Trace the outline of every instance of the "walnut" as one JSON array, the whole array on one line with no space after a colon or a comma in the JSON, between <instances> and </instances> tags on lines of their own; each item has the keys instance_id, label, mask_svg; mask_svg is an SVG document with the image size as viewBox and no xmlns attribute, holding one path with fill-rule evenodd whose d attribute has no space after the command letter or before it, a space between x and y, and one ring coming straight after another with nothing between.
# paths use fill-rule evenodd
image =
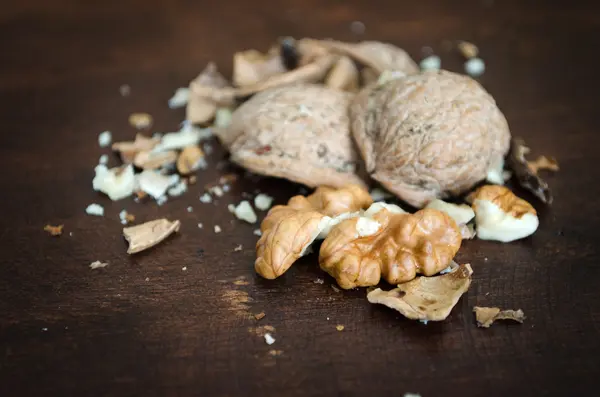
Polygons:
<instances>
[{"instance_id":1,"label":"walnut","mask_svg":"<svg viewBox=\"0 0 600 397\"><path fill-rule=\"evenodd\" d=\"M271 208L261 224L262 235L256 246L257 258L255 262L256 272L267 279L273 279L283 274L301 256L305 253L310 244L335 222L335 217L349 213L353 213L369 206L372 202L367 191L358 186L351 185L340 189L333 189L325 187L320 187L311 195L307 197L301 196L292 197L285 206L279 205Z\"/></svg>"},{"instance_id":2,"label":"walnut","mask_svg":"<svg viewBox=\"0 0 600 397\"><path fill-rule=\"evenodd\" d=\"M470 195L469 197L472 202L472 206L475 212L475 220L477 231L477 236L481 239L508 242L526 237L534 233L538 226L539 222L536 211L531 204L515 195L507 188L503 186L493 185L485 185Z\"/></svg>"},{"instance_id":3,"label":"walnut","mask_svg":"<svg viewBox=\"0 0 600 397\"><path fill-rule=\"evenodd\" d=\"M403 50L391 44L375 41L365 41L358 43L348 43L331 40L319 40L303 39L299 41L300 47L311 48L313 52L317 52L316 48L323 48L331 52L347 56L366 67L373 69L378 75L386 70L397 71L401 71L407 74L411 74L418 73L419 68L412 58Z\"/></svg>"},{"instance_id":4,"label":"walnut","mask_svg":"<svg viewBox=\"0 0 600 397\"><path fill-rule=\"evenodd\" d=\"M259 93L239 107L234 113L230 127L215 132L223 144L228 147L234 162L256 173L284 178L313 187L324 185L340 187L350 183L363 185L364 183L355 173L356 164L359 159L350 136L347 109L350 99L350 94L316 85L300 84L277 88Z\"/></svg>"},{"instance_id":5,"label":"walnut","mask_svg":"<svg viewBox=\"0 0 600 397\"><path fill-rule=\"evenodd\" d=\"M441 321L446 319L460 298L470 287L472 271L470 264L465 264L458 267L448 273L434 277L419 277L406 283L398 285L396 289L389 291L383 291L378 288L368 293L367 298L372 304L382 304L398 311L406 317L410 319L425 321Z\"/></svg>"},{"instance_id":6,"label":"walnut","mask_svg":"<svg viewBox=\"0 0 600 397\"><path fill-rule=\"evenodd\" d=\"M321 246L319 260L321 268L335 278L338 284L345 289L361 286L376 286L382 276L388 283L395 284L410 281L419 273L429 276L433 275L448 267L462 242L461 234L454 220L446 213L433 209L424 209L413 214L393 212L383 207L370 216L344 220L332 229ZM366 224L365 219L373 221L378 225ZM367 210L366 215L371 211Z\"/></svg>"},{"instance_id":7,"label":"walnut","mask_svg":"<svg viewBox=\"0 0 600 397\"><path fill-rule=\"evenodd\" d=\"M354 98L350 111L353 134L366 165L367 171L388 189L413 206L421 207L434 199L459 194L468 190L486 177L489 168L505 155L509 149L510 133L506 120L493 99L476 81L468 77L445 71L436 71L396 78L366 87Z\"/></svg>"}]
</instances>

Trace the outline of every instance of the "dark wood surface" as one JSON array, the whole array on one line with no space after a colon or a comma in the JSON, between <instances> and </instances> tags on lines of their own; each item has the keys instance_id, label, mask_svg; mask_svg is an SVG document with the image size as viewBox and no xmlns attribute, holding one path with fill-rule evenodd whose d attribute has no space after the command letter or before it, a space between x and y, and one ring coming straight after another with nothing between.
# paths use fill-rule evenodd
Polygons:
<instances>
[{"instance_id":1,"label":"dark wood surface","mask_svg":"<svg viewBox=\"0 0 600 397\"><path fill-rule=\"evenodd\" d=\"M1 228L0 279L0 396L362 396L366 395L397 396L416 391L424 397L443 396L576 395L597 384L600 371L600 297L598 261L600 174L597 165L599 138L597 43L600 9L590 1L360 1L263 0L210 2L134 0L110 1L36 1L4 3L0 15ZM258 189L275 196L280 204L298 191L299 186L270 179L241 179L216 206L198 202L201 187L225 172L215 166L227 157L215 142L209 170L199 173L199 183L186 194L160 207L126 200L113 203L91 189L93 169L104 150L98 147L96 134L108 128L119 141L134 135L126 120L131 111L144 111L154 115L156 132L174 130L185 115L182 110L169 110L166 103L175 88L186 84L212 59L230 74L232 52L248 48L265 49L279 35L330 37L344 40L377 39L403 46L418 60L423 46L431 46L450 70L461 71L461 57L444 49L443 40L467 39L478 44L488 67L480 82L495 96L515 135L524 136L537 153L554 155L560 160L561 172L548 178L556 199L548 210L526 195L540 209L541 225L534 237L512 244L466 241L457 258L474 266L473 285L445 322L425 325L399 317L394 311L367 303L364 290L337 293L309 255L278 281L265 281L254 275L254 227L232 219L225 206ZM118 214L125 207L141 221L162 217L182 220L181 232L160 246L136 256L126 256ZM523 308L528 318L523 325L500 323L487 330L477 328L471 311L475 305ZM276 343L270 347L247 329L258 324L246 314L266 312L259 324L276 326ZM65 223L65 235L53 239L42 230L45 223ZM106 217L86 216L85 207L93 201L105 205ZM357 19L367 26L364 35L353 34L349 25ZM87 266L96 259L110 262L108 268L91 271ZM130 84L131 96L120 97L119 85ZM232 284L238 276L245 276L250 285ZM272 348L284 351L278 358L267 354ZM222 226L221 235L211 231L214 224ZM312 282L322 276L325 284Z\"/></svg>"}]
</instances>

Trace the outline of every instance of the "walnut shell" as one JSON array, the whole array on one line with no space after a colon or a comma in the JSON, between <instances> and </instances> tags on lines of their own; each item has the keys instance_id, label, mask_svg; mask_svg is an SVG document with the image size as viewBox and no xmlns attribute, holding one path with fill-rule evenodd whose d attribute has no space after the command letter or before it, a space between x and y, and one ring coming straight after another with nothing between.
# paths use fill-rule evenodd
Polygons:
<instances>
[{"instance_id":1,"label":"walnut shell","mask_svg":"<svg viewBox=\"0 0 600 397\"><path fill-rule=\"evenodd\" d=\"M510 133L507 122L494 100L477 82L469 77L445 71L432 71L390 80L384 83L368 86L356 96L351 106L352 131L369 173L389 190L413 206L421 207L434 199L463 193L485 178L489 168L503 158L508 151L510 142Z\"/></svg>"},{"instance_id":2,"label":"walnut shell","mask_svg":"<svg viewBox=\"0 0 600 397\"><path fill-rule=\"evenodd\" d=\"M359 160L350 135L347 112L351 94L312 84L296 84L270 89L257 94L238 108L233 114L230 126L217 133L221 141L231 151L231 160L256 173L284 178L313 187L324 185L339 187L351 183L365 186L363 181L355 174L356 165Z\"/></svg>"}]
</instances>

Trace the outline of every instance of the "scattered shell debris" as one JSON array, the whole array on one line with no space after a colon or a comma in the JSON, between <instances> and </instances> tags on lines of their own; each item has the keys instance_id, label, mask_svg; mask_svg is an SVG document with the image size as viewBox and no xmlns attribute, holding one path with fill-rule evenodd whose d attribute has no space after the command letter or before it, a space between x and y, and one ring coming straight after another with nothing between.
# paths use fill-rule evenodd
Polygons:
<instances>
[{"instance_id":1,"label":"scattered shell debris","mask_svg":"<svg viewBox=\"0 0 600 397\"><path fill-rule=\"evenodd\" d=\"M58 236L62 235L64 226L63 224L57 226L53 226L53 225L48 224L44 226L44 231L48 232L51 236Z\"/></svg>"},{"instance_id":2,"label":"scattered shell debris","mask_svg":"<svg viewBox=\"0 0 600 397\"><path fill-rule=\"evenodd\" d=\"M108 262L94 261L89 265L90 269L95 270L93 269L103 268L107 266L108 266Z\"/></svg>"},{"instance_id":3,"label":"scattered shell debris","mask_svg":"<svg viewBox=\"0 0 600 397\"><path fill-rule=\"evenodd\" d=\"M475 306L473 310L475 314L477 324L479 327L488 328L497 320L511 320L519 323L523 323L526 318L523 311L521 309L515 310L502 310L496 307L479 307Z\"/></svg>"},{"instance_id":4,"label":"scattered shell debris","mask_svg":"<svg viewBox=\"0 0 600 397\"><path fill-rule=\"evenodd\" d=\"M284 352L283 350L279 350L271 349L273 350L269 350L268 354L271 356L278 357L276 356L281 356Z\"/></svg>"},{"instance_id":5,"label":"scattered shell debris","mask_svg":"<svg viewBox=\"0 0 600 397\"><path fill-rule=\"evenodd\" d=\"M100 205L96 203L91 203L85 210L88 215L100 216L104 216L104 208Z\"/></svg>"},{"instance_id":6,"label":"scattered shell debris","mask_svg":"<svg viewBox=\"0 0 600 397\"><path fill-rule=\"evenodd\" d=\"M239 245L234 248L234 252L237 252L242 251L242 247L243 248L241 244Z\"/></svg>"},{"instance_id":7,"label":"scattered shell debris","mask_svg":"<svg viewBox=\"0 0 600 397\"><path fill-rule=\"evenodd\" d=\"M313 283L318 284L324 284L324 280L322 278L318 278L314 280Z\"/></svg>"},{"instance_id":8,"label":"scattered shell debris","mask_svg":"<svg viewBox=\"0 0 600 397\"><path fill-rule=\"evenodd\" d=\"M214 233L220 233L222 230L220 226L219 225L215 225L214 228Z\"/></svg>"},{"instance_id":9,"label":"scattered shell debris","mask_svg":"<svg viewBox=\"0 0 600 397\"><path fill-rule=\"evenodd\" d=\"M123 234L129 245L127 252L129 254L139 253L156 245L164 240L169 236L179 230L181 224L179 220L174 221L172 222L164 218L148 222L132 227L127 227L123 229Z\"/></svg>"},{"instance_id":10,"label":"scattered shell debris","mask_svg":"<svg viewBox=\"0 0 600 397\"><path fill-rule=\"evenodd\" d=\"M340 324L336 325L336 330L339 331L343 331L345 328L345 326Z\"/></svg>"},{"instance_id":11,"label":"scattered shell debris","mask_svg":"<svg viewBox=\"0 0 600 397\"><path fill-rule=\"evenodd\" d=\"M478 56L479 52L479 51L478 47L474 44L466 41L459 41L457 45L457 47L462 56L468 59L474 58Z\"/></svg>"},{"instance_id":12,"label":"scattered shell debris","mask_svg":"<svg viewBox=\"0 0 600 397\"><path fill-rule=\"evenodd\" d=\"M266 316L267 315L263 312L261 312L254 315L254 316L257 321L260 320Z\"/></svg>"}]
</instances>

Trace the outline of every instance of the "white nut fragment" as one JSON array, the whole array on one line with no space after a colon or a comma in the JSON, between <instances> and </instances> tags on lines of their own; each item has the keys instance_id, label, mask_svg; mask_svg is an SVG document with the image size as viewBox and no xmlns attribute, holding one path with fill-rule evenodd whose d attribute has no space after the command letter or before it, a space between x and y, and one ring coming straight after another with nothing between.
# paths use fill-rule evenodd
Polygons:
<instances>
[{"instance_id":1,"label":"white nut fragment","mask_svg":"<svg viewBox=\"0 0 600 397\"><path fill-rule=\"evenodd\" d=\"M440 57L435 55L431 55L421 60L420 65L421 70L439 70L441 67L441 61Z\"/></svg>"},{"instance_id":2,"label":"white nut fragment","mask_svg":"<svg viewBox=\"0 0 600 397\"><path fill-rule=\"evenodd\" d=\"M108 156L109 155L104 154L100 156L99 160L99 164L105 165L107 164L109 159Z\"/></svg>"},{"instance_id":3,"label":"white nut fragment","mask_svg":"<svg viewBox=\"0 0 600 397\"><path fill-rule=\"evenodd\" d=\"M103 268L107 266L108 266L108 264L107 262L95 261L89 265L90 269L95 270L93 269Z\"/></svg>"},{"instance_id":4,"label":"white nut fragment","mask_svg":"<svg viewBox=\"0 0 600 397\"><path fill-rule=\"evenodd\" d=\"M233 113L231 109L227 108L218 108L216 112L215 117L214 126L218 128L226 128L231 124L232 116Z\"/></svg>"},{"instance_id":5,"label":"white nut fragment","mask_svg":"<svg viewBox=\"0 0 600 397\"><path fill-rule=\"evenodd\" d=\"M473 195L473 208L475 212L475 219L478 238L485 240L491 240L503 242L509 242L527 237L532 234L537 230L539 223L536 210L526 201L516 196L508 189L502 186L495 186L487 185L477 190Z\"/></svg>"},{"instance_id":6,"label":"white nut fragment","mask_svg":"<svg viewBox=\"0 0 600 397\"><path fill-rule=\"evenodd\" d=\"M257 217L252 207L248 201L244 200L237 205L234 210L234 214L238 219L243 220L249 223L256 223Z\"/></svg>"},{"instance_id":7,"label":"white nut fragment","mask_svg":"<svg viewBox=\"0 0 600 397\"><path fill-rule=\"evenodd\" d=\"M360 217L357 221L356 225L356 229L359 237L363 237L370 236L376 233L381 228L381 224L375 220L365 217Z\"/></svg>"},{"instance_id":8,"label":"white nut fragment","mask_svg":"<svg viewBox=\"0 0 600 397\"><path fill-rule=\"evenodd\" d=\"M136 136L134 141L129 141L117 142L112 145L112 150L119 152L121 158L123 162L128 163L133 162L135 157L139 152L152 150L159 142L160 139L155 137L149 138L139 133Z\"/></svg>"},{"instance_id":9,"label":"white nut fragment","mask_svg":"<svg viewBox=\"0 0 600 397\"><path fill-rule=\"evenodd\" d=\"M473 271L469 264L464 264L445 274L433 277L418 277L411 281L398 285L398 288L388 291L383 291L379 288L368 293L367 298L370 303L381 304L398 311L406 317L410 319L426 321L442 321L447 317L460 298L469 288Z\"/></svg>"},{"instance_id":10,"label":"white nut fragment","mask_svg":"<svg viewBox=\"0 0 600 397\"><path fill-rule=\"evenodd\" d=\"M157 199L165 195L165 194L170 187L178 183L180 179L179 175L164 175L158 172L151 170L146 170L139 174L138 177L139 188L146 193Z\"/></svg>"},{"instance_id":11,"label":"white nut fragment","mask_svg":"<svg viewBox=\"0 0 600 397\"><path fill-rule=\"evenodd\" d=\"M426 207L436 209L444 212L454 219L458 226L465 225L471 221L475 216L473 209L469 206L464 204L459 205L450 203L437 199L430 201Z\"/></svg>"},{"instance_id":12,"label":"white nut fragment","mask_svg":"<svg viewBox=\"0 0 600 397\"><path fill-rule=\"evenodd\" d=\"M108 169L105 165L101 164L95 167L95 176L93 180L93 189L107 194L111 200L116 201L132 195L135 188L136 182L133 166L129 164L125 166Z\"/></svg>"},{"instance_id":13,"label":"white nut fragment","mask_svg":"<svg viewBox=\"0 0 600 397\"><path fill-rule=\"evenodd\" d=\"M183 180L180 181L180 182L176 184L167 191L170 196L175 197L180 196L187 191L187 183ZM190 213L189 208L191 208L192 207L188 207L188 213L189 211Z\"/></svg>"},{"instance_id":14,"label":"white nut fragment","mask_svg":"<svg viewBox=\"0 0 600 397\"><path fill-rule=\"evenodd\" d=\"M380 211L384 209L392 213L402 214L407 212L403 209L397 205L383 202L374 203L365 211L364 216L371 218Z\"/></svg>"},{"instance_id":15,"label":"white nut fragment","mask_svg":"<svg viewBox=\"0 0 600 397\"><path fill-rule=\"evenodd\" d=\"M132 113L129 117L128 122L129 120L129 124L137 129L144 129L148 128L152 125L153 121L153 119L151 115L147 113Z\"/></svg>"},{"instance_id":16,"label":"white nut fragment","mask_svg":"<svg viewBox=\"0 0 600 397\"><path fill-rule=\"evenodd\" d=\"M86 213L89 215L100 216L104 216L104 208L100 205L95 203L91 203L86 209Z\"/></svg>"},{"instance_id":17,"label":"white nut fragment","mask_svg":"<svg viewBox=\"0 0 600 397\"><path fill-rule=\"evenodd\" d=\"M134 226L123 228L123 234L129 245L127 252L129 254L137 253L152 247L161 242L173 233L178 232L181 224L179 220L174 221L172 222L163 218Z\"/></svg>"},{"instance_id":18,"label":"white nut fragment","mask_svg":"<svg viewBox=\"0 0 600 397\"><path fill-rule=\"evenodd\" d=\"M481 76L485 71L485 64L483 60L479 58L475 57L470 59L466 61L464 65L466 73L470 75L470 76L477 77Z\"/></svg>"},{"instance_id":19,"label":"white nut fragment","mask_svg":"<svg viewBox=\"0 0 600 397\"><path fill-rule=\"evenodd\" d=\"M112 139L112 135L110 131L105 131L101 133L100 133L98 137L98 142L100 147L108 147L111 143Z\"/></svg>"},{"instance_id":20,"label":"white nut fragment","mask_svg":"<svg viewBox=\"0 0 600 397\"><path fill-rule=\"evenodd\" d=\"M500 185L504 185L505 181L504 160L503 158L499 158L491 164L487 172L486 181L490 183Z\"/></svg>"},{"instance_id":21,"label":"white nut fragment","mask_svg":"<svg viewBox=\"0 0 600 397\"><path fill-rule=\"evenodd\" d=\"M189 88L183 87L179 87L175 92L173 96L169 99L168 104L169 108L173 109L178 108L185 107L188 102L190 92Z\"/></svg>"},{"instance_id":22,"label":"white nut fragment","mask_svg":"<svg viewBox=\"0 0 600 397\"><path fill-rule=\"evenodd\" d=\"M272 345L276 341L274 337L269 333L265 333L264 336L265 341L268 345Z\"/></svg>"},{"instance_id":23,"label":"white nut fragment","mask_svg":"<svg viewBox=\"0 0 600 397\"><path fill-rule=\"evenodd\" d=\"M201 140L209 138L211 135L210 129L203 129L192 126L186 122L180 131L168 133L162 136L161 142L154 148L154 151L165 151L169 150L182 149L188 146L197 145Z\"/></svg>"},{"instance_id":24,"label":"white nut fragment","mask_svg":"<svg viewBox=\"0 0 600 397\"><path fill-rule=\"evenodd\" d=\"M354 138L365 162L367 172L386 188L411 205L420 208L433 199L459 195L469 190L476 184L485 178L491 165L508 152L510 143L510 133L507 122L493 98L474 80L466 76L441 70L436 72L430 71L391 80L381 85L370 85L354 97L350 110Z\"/></svg>"},{"instance_id":25,"label":"white nut fragment","mask_svg":"<svg viewBox=\"0 0 600 397\"><path fill-rule=\"evenodd\" d=\"M204 194L200 196L199 200L203 203L207 204L212 202L212 196L208 193L204 193Z\"/></svg>"},{"instance_id":26,"label":"white nut fragment","mask_svg":"<svg viewBox=\"0 0 600 397\"><path fill-rule=\"evenodd\" d=\"M261 193L256 196L254 200L254 204L256 208L263 211L268 210L271 206L274 198L265 194Z\"/></svg>"}]
</instances>

